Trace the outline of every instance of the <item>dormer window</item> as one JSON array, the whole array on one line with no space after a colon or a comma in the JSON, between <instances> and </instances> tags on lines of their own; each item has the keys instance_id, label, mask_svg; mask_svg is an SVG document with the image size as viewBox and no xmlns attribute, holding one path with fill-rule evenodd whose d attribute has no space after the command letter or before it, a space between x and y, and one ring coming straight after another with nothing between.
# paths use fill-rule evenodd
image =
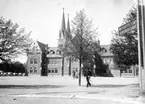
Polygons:
<instances>
[{"instance_id":1,"label":"dormer window","mask_svg":"<svg viewBox=\"0 0 145 104\"><path fill-rule=\"evenodd\" d=\"M52 50L50 52L51 55L56 53Z\"/></svg>"},{"instance_id":2,"label":"dormer window","mask_svg":"<svg viewBox=\"0 0 145 104\"><path fill-rule=\"evenodd\" d=\"M58 49L56 52L57 55L60 55L61 53L60 49L59 51Z\"/></svg>"}]
</instances>

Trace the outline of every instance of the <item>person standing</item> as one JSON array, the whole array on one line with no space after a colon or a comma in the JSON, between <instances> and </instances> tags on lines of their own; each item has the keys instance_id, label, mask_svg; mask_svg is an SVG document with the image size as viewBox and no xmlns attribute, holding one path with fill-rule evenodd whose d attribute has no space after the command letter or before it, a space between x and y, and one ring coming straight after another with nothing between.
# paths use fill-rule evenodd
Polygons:
<instances>
[{"instance_id":1,"label":"person standing","mask_svg":"<svg viewBox=\"0 0 145 104\"><path fill-rule=\"evenodd\" d=\"M76 74L75 69L73 69L73 78L75 78Z\"/></svg>"},{"instance_id":2,"label":"person standing","mask_svg":"<svg viewBox=\"0 0 145 104\"><path fill-rule=\"evenodd\" d=\"M88 69L86 76L87 85L85 86L87 87L91 86L90 79L91 75L91 71L89 70Z\"/></svg>"}]
</instances>

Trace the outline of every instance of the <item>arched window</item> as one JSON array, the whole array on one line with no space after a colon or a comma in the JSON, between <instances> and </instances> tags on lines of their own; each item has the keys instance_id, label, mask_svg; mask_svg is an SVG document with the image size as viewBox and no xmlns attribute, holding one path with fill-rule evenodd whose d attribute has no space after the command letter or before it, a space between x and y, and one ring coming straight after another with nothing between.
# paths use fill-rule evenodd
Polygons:
<instances>
[{"instance_id":1,"label":"arched window","mask_svg":"<svg viewBox=\"0 0 145 104\"><path fill-rule=\"evenodd\" d=\"M56 52L57 55L60 55L61 53L60 49L59 51L58 49Z\"/></svg>"},{"instance_id":2,"label":"arched window","mask_svg":"<svg viewBox=\"0 0 145 104\"><path fill-rule=\"evenodd\" d=\"M52 50L50 50L50 53L51 55L54 54L56 53Z\"/></svg>"}]
</instances>

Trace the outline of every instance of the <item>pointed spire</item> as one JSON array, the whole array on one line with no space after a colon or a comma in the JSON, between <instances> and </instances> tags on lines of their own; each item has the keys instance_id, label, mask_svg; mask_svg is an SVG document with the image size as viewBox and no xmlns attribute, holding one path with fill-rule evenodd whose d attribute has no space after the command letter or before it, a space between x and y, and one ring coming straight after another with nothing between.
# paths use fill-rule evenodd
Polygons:
<instances>
[{"instance_id":1,"label":"pointed spire","mask_svg":"<svg viewBox=\"0 0 145 104\"><path fill-rule=\"evenodd\" d=\"M62 25L61 30L63 33L63 35L66 30L65 23L65 18L64 11L64 7L63 10L63 14L62 21Z\"/></svg>"},{"instance_id":2,"label":"pointed spire","mask_svg":"<svg viewBox=\"0 0 145 104\"><path fill-rule=\"evenodd\" d=\"M68 17L67 28L67 37L69 41L71 38L72 38L70 30L70 26L69 19L69 15L68 13Z\"/></svg>"},{"instance_id":3,"label":"pointed spire","mask_svg":"<svg viewBox=\"0 0 145 104\"><path fill-rule=\"evenodd\" d=\"M69 15L68 13L68 19L67 26L67 30L70 34L70 26L69 19Z\"/></svg>"}]
</instances>

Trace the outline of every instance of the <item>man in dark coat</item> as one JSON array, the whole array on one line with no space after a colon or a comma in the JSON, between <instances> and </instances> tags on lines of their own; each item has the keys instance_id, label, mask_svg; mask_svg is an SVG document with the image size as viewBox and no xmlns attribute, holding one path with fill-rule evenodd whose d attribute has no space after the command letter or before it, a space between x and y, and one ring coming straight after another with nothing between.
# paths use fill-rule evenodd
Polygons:
<instances>
[{"instance_id":1,"label":"man in dark coat","mask_svg":"<svg viewBox=\"0 0 145 104\"><path fill-rule=\"evenodd\" d=\"M91 75L91 71L89 69L86 74L86 79L87 83L86 87L87 87L91 86L90 79Z\"/></svg>"}]
</instances>

